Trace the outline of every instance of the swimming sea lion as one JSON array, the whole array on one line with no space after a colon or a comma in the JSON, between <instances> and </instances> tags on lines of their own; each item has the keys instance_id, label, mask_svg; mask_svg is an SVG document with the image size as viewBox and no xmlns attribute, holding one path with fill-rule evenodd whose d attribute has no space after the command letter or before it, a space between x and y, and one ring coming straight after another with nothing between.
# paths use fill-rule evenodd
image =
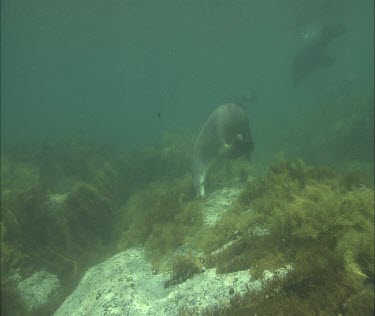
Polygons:
<instances>
[{"instance_id":1,"label":"swimming sea lion","mask_svg":"<svg viewBox=\"0 0 375 316\"><path fill-rule=\"evenodd\" d=\"M335 59L325 53L325 49L332 40L346 33L347 31L346 26L342 24L336 25L326 25L320 30L310 30L303 35L306 43L298 52L293 60L292 67L292 76L294 87L298 86L300 82L306 79L315 68L322 67L331 67Z\"/></svg>"},{"instance_id":2,"label":"swimming sea lion","mask_svg":"<svg viewBox=\"0 0 375 316\"><path fill-rule=\"evenodd\" d=\"M194 186L199 197L204 196L205 192L205 180L207 171L214 160L221 157L236 158L251 151L253 147L253 142L251 136L248 117L245 111L239 106L235 104L225 104L220 106L211 114L199 133L193 150L192 173Z\"/></svg>"}]
</instances>

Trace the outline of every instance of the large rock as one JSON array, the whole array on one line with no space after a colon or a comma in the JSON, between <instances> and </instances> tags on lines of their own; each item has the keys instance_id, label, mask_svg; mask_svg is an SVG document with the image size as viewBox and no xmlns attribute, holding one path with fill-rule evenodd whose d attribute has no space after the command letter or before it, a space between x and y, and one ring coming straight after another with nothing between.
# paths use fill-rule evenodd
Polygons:
<instances>
[{"instance_id":1,"label":"large rock","mask_svg":"<svg viewBox=\"0 0 375 316\"><path fill-rule=\"evenodd\" d=\"M177 315L179 311L184 311L190 314L198 314L205 309L228 305L232 296L236 293L242 294L247 291L247 287L251 289L258 289L261 285L260 281L251 282L249 271L243 271L227 274L216 275L215 269L208 269L204 273L196 275L183 283L165 288L164 283L169 280L171 276L166 274L154 274L150 264L144 259L144 251L140 249L130 249L116 255L108 260L89 269L74 292L65 301L56 312L54 316L71 315L88 315L93 316L98 315L129 315L133 316L142 315L164 316Z\"/></svg>"}]
</instances>

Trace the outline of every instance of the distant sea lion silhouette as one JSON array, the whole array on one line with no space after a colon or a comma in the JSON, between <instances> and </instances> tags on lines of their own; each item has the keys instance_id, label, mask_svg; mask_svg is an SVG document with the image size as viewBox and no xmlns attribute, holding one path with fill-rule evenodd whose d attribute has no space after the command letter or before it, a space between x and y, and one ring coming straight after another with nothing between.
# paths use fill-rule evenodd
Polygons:
<instances>
[{"instance_id":1,"label":"distant sea lion silhouette","mask_svg":"<svg viewBox=\"0 0 375 316\"><path fill-rule=\"evenodd\" d=\"M192 168L193 182L198 196L204 196L205 192L205 180L207 172L212 162L221 157L235 158L250 152L253 148L253 143L250 130L248 117L245 111L239 106L235 104L225 104L220 106L211 114L199 133L194 147L193 154Z\"/></svg>"},{"instance_id":2,"label":"distant sea lion silhouette","mask_svg":"<svg viewBox=\"0 0 375 316\"><path fill-rule=\"evenodd\" d=\"M335 59L325 53L325 49L331 41L347 32L346 26L342 24L338 24L336 25L326 25L320 30L310 30L304 34L304 39L306 40L306 44L297 53L292 64L292 76L294 87L298 86L300 82L306 79L315 68L322 67L331 67Z\"/></svg>"}]
</instances>

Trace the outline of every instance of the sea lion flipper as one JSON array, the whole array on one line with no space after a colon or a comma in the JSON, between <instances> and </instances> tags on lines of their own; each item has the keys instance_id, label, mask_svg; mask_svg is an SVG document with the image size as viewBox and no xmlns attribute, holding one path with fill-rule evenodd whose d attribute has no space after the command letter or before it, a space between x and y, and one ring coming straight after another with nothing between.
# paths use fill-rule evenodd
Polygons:
<instances>
[{"instance_id":1,"label":"sea lion flipper","mask_svg":"<svg viewBox=\"0 0 375 316\"><path fill-rule=\"evenodd\" d=\"M232 144L224 143L224 144L221 148L219 153L218 156L224 156L224 157L228 155L232 150L233 146Z\"/></svg>"}]
</instances>

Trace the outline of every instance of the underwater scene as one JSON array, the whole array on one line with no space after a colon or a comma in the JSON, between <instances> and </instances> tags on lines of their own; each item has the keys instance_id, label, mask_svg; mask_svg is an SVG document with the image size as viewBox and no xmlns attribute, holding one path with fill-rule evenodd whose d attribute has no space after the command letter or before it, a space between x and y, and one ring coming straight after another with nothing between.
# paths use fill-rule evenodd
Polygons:
<instances>
[{"instance_id":1,"label":"underwater scene","mask_svg":"<svg viewBox=\"0 0 375 316\"><path fill-rule=\"evenodd\" d=\"M1 315L12 316L77 315L81 316L124 315L134 316L245 315L374 315L374 0L115 0L2 0L1 7Z\"/></svg>"}]
</instances>

